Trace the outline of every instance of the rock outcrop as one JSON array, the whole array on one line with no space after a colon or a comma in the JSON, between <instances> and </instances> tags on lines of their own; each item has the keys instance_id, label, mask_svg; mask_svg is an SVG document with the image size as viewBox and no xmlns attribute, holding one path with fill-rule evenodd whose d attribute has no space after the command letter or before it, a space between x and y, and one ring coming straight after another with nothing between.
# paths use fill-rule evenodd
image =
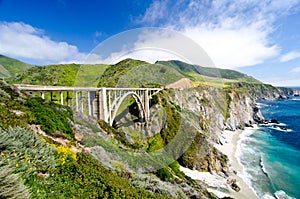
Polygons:
<instances>
[{"instance_id":1,"label":"rock outcrop","mask_svg":"<svg viewBox=\"0 0 300 199\"><path fill-rule=\"evenodd\" d=\"M228 158L219 151L213 146L216 143L222 144L220 140L221 134L222 131L227 130L233 131L262 122L264 118L255 102L256 99L276 99L282 96L288 97L289 93L289 89L285 90L273 87L269 89L265 89L260 92L257 89L255 97L252 92L245 92L246 88L241 90L237 89L227 89L205 86L199 86L199 87L181 90L173 90L169 100L175 104L179 105L183 111L181 111L181 117L185 120L190 120L189 123L196 128L200 129L193 142L189 148L180 159L181 164L191 169L196 169L200 171L205 171L214 172L228 176Z\"/></svg>"}]
</instances>

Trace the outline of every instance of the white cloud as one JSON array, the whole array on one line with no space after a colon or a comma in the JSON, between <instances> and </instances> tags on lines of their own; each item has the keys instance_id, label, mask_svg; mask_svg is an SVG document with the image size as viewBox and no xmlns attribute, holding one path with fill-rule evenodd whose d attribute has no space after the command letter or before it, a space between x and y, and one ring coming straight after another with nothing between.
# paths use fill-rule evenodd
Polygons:
<instances>
[{"instance_id":1,"label":"white cloud","mask_svg":"<svg viewBox=\"0 0 300 199\"><path fill-rule=\"evenodd\" d=\"M292 69L291 72L292 73L297 74L295 73L300 73L300 67L296 67ZM298 78L298 80L299 80L299 79Z\"/></svg>"},{"instance_id":2,"label":"white cloud","mask_svg":"<svg viewBox=\"0 0 300 199\"><path fill-rule=\"evenodd\" d=\"M296 59L300 57L300 52L295 51L291 51L291 52L285 54L280 58L280 62L286 62Z\"/></svg>"},{"instance_id":3,"label":"white cloud","mask_svg":"<svg viewBox=\"0 0 300 199\"><path fill-rule=\"evenodd\" d=\"M43 64L54 63L59 63L82 62L85 58L87 54L80 53L77 47L69 44L65 42L60 42L54 41L47 37L43 31L30 25L20 22L0 22L0 54L4 54L8 56L19 58L34 60L35 62Z\"/></svg>"},{"instance_id":4,"label":"white cloud","mask_svg":"<svg viewBox=\"0 0 300 199\"><path fill-rule=\"evenodd\" d=\"M92 53L97 54L102 61L102 63L113 64L118 62L125 58L139 59L153 63L159 60L180 60L188 63L214 67L214 64L210 58L197 43L185 35L181 33L167 29L157 28L142 28L140 29L135 29L121 33L105 41L96 47Z\"/></svg>"},{"instance_id":5,"label":"white cloud","mask_svg":"<svg viewBox=\"0 0 300 199\"><path fill-rule=\"evenodd\" d=\"M226 0L213 0L215 1L206 0L202 1L198 0L179 0L175 2L170 0L153 0L152 4L148 7L143 16L138 17L137 22L156 26L172 28L185 34L198 43L208 54L213 60L218 67L233 68L249 66L262 63L268 59L276 57L280 52L280 47L273 42L271 35L275 29L274 23L280 18L290 14L300 1L296 0L280 1L282 0L238 0L234 1Z\"/></svg>"},{"instance_id":6,"label":"white cloud","mask_svg":"<svg viewBox=\"0 0 300 199\"><path fill-rule=\"evenodd\" d=\"M184 31L186 35L190 37L198 43L205 50L215 63L216 67L231 68L235 68L245 66L249 66L262 63L266 59L271 58L277 55L279 50L276 45L268 45L266 38L266 33L262 31L258 31L256 26L252 25L254 26L242 27L238 29L227 28L223 26L209 29L205 27L201 26L197 27L187 27Z\"/></svg>"}]
</instances>

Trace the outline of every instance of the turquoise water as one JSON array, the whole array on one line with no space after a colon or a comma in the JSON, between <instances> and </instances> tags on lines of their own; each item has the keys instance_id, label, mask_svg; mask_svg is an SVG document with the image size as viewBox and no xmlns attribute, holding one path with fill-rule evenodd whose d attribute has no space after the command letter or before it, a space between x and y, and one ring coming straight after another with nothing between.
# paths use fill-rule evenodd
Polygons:
<instances>
[{"instance_id":1,"label":"turquoise water","mask_svg":"<svg viewBox=\"0 0 300 199\"><path fill-rule=\"evenodd\" d=\"M240 162L244 168L244 172L242 176L253 189L259 198L295 198L300 199L300 97L288 100L272 101L261 101L258 103L265 118L266 119L277 119L281 124L274 126L275 125L260 126L254 129L248 129L242 134L238 145L238 149L236 154Z\"/></svg>"}]
</instances>

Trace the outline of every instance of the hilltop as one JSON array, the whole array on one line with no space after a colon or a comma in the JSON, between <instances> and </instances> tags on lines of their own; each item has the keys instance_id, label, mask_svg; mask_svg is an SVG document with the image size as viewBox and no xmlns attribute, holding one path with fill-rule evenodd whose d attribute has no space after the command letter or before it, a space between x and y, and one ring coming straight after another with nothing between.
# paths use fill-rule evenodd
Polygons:
<instances>
[{"instance_id":1,"label":"hilltop","mask_svg":"<svg viewBox=\"0 0 300 199\"><path fill-rule=\"evenodd\" d=\"M158 61L154 64L151 64L144 61L129 59L125 59L116 64L111 65L99 64L90 65L88 64L64 64L41 66L31 66L24 63L27 67L22 68L22 73L12 73L15 75L10 75L10 82L27 84L44 85L70 86L84 84L83 86L126 87L150 87L165 86L175 82L183 78L187 78L191 80L195 86L202 84L225 87L232 83L262 84L263 83L252 77L234 70L202 67L202 66L188 64L183 62L174 60L166 61ZM23 62L5 57L5 60L11 60L13 64L11 64L10 68L18 68L14 65L22 65ZM5 62L0 60L0 64L5 65L9 64L9 62Z\"/></svg>"},{"instance_id":2,"label":"hilltop","mask_svg":"<svg viewBox=\"0 0 300 199\"><path fill-rule=\"evenodd\" d=\"M2 55L0 55L0 77L5 77L5 78L14 76L18 74L20 74L30 68L33 67L32 65L22 62L16 59L10 58L6 56Z\"/></svg>"}]
</instances>

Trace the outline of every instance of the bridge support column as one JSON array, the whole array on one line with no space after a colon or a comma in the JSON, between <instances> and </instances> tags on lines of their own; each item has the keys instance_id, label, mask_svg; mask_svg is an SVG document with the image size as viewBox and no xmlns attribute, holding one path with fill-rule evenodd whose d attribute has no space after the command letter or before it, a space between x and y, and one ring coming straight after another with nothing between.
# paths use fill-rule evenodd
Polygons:
<instances>
[{"instance_id":1,"label":"bridge support column","mask_svg":"<svg viewBox=\"0 0 300 199\"><path fill-rule=\"evenodd\" d=\"M149 90L147 89L145 90L144 91L144 105L145 117L145 121L146 123L150 122L150 106L149 99L150 101L149 96Z\"/></svg>"},{"instance_id":2,"label":"bridge support column","mask_svg":"<svg viewBox=\"0 0 300 199\"><path fill-rule=\"evenodd\" d=\"M94 116L94 107L93 102L94 104L94 100L96 97L96 91L88 91L88 102L89 116Z\"/></svg>"},{"instance_id":3,"label":"bridge support column","mask_svg":"<svg viewBox=\"0 0 300 199\"><path fill-rule=\"evenodd\" d=\"M63 105L63 92L61 91L60 93L60 97L61 105Z\"/></svg>"},{"instance_id":4,"label":"bridge support column","mask_svg":"<svg viewBox=\"0 0 300 199\"><path fill-rule=\"evenodd\" d=\"M106 122L108 122L108 118L107 105L107 99L106 88L103 87L103 89L102 87L100 91L99 89L99 96L98 94L99 100L99 119L101 119L105 121Z\"/></svg>"},{"instance_id":5,"label":"bridge support column","mask_svg":"<svg viewBox=\"0 0 300 199\"><path fill-rule=\"evenodd\" d=\"M67 106L70 106L70 99L71 99L69 95L69 91L67 91L67 97L66 98L67 102Z\"/></svg>"},{"instance_id":6,"label":"bridge support column","mask_svg":"<svg viewBox=\"0 0 300 199\"><path fill-rule=\"evenodd\" d=\"M79 110L78 97L78 91L75 91L75 100L76 112L80 111Z\"/></svg>"},{"instance_id":7,"label":"bridge support column","mask_svg":"<svg viewBox=\"0 0 300 199\"><path fill-rule=\"evenodd\" d=\"M45 99L45 95L44 94L46 93L42 92L41 93L41 98L44 99Z\"/></svg>"},{"instance_id":8,"label":"bridge support column","mask_svg":"<svg viewBox=\"0 0 300 199\"><path fill-rule=\"evenodd\" d=\"M80 91L80 103L81 111L82 115L84 111L83 102L83 98L82 91Z\"/></svg>"},{"instance_id":9,"label":"bridge support column","mask_svg":"<svg viewBox=\"0 0 300 199\"><path fill-rule=\"evenodd\" d=\"M88 115L91 116L92 114L91 100L91 93L92 92L88 91Z\"/></svg>"}]
</instances>

